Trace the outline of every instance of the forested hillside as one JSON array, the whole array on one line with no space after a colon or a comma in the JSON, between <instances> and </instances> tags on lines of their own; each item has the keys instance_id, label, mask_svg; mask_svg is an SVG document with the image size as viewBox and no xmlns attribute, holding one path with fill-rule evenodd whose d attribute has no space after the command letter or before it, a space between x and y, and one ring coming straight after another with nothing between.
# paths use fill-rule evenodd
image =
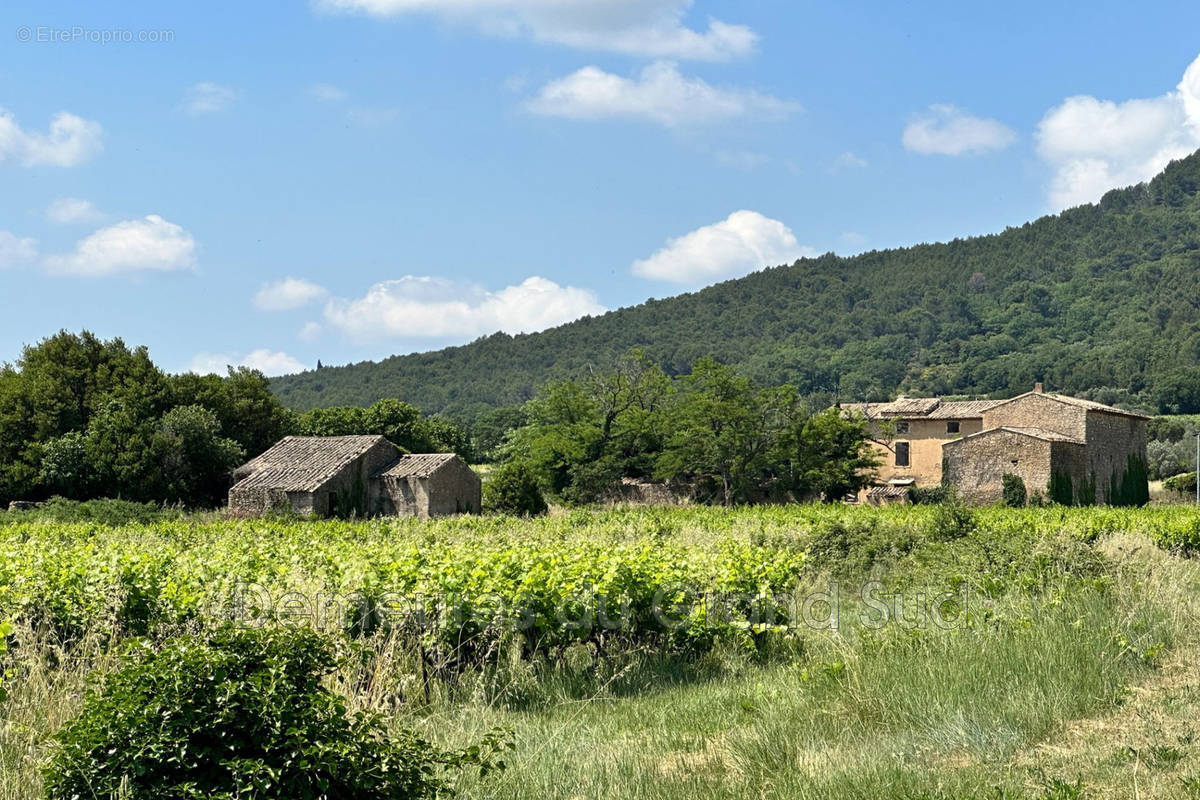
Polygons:
<instances>
[{"instance_id":1,"label":"forested hillside","mask_svg":"<svg viewBox=\"0 0 1200 800\"><path fill-rule=\"evenodd\" d=\"M1200 412L1200 155L1173 163L1151 182L1107 193L1099 204L1083 206L992 235L841 258L831 254L763 271L692 293L646 303L530 335L495 334L464 346L276 378L271 385L286 405L299 409L342 404L366 405L382 397L399 397L425 410L469 420L485 409L525 402L550 378L578 375L594 364L607 365L632 348L641 348L671 375L683 372L705 355L735 365L764 384L793 383L802 394L830 393L847 400L884 399L896 393L1012 395L1041 379L1056 390L1162 411Z\"/></svg>"}]
</instances>

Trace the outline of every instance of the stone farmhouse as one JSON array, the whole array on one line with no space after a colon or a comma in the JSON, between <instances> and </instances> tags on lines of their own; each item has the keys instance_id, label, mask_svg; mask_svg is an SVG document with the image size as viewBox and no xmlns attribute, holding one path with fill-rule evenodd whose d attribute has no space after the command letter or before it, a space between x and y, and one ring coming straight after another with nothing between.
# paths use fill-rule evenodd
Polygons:
<instances>
[{"instance_id":1,"label":"stone farmhouse","mask_svg":"<svg viewBox=\"0 0 1200 800\"><path fill-rule=\"evenodd\" d=\"M481 481L474 471L453 453L406 455L382 436L351 436L311 437L289 436L234 471L235 483L229 493L229 511L242 515L260 515L272 510L290 510L305 516L413 516L422 519L452 514L481 512Z\"/></svg>"},{"instance_id":2,"label":"stone farmhouse","mask_svg":"<svg viewBox=\"0 0 1200 800\"><path fill-rule=\"evenodd\" d=\"M1075 502L1107 504L1130 468L1145 467L1148 417L1102 404L1044 391L1040 382L1032 391L1007 400L948 401L937 398L900 398L892 402L842 404L843 413L860 415L868 419L873 445L882 461L875 485L861 492L856 501L869 503L904 502L910 487L954 486L969 502L990 503L1000 499L1004 474L1020 476L1029 492L1049 493L1053 478L1060 492L1070 492Z\"/></svg>"}]
</instances>

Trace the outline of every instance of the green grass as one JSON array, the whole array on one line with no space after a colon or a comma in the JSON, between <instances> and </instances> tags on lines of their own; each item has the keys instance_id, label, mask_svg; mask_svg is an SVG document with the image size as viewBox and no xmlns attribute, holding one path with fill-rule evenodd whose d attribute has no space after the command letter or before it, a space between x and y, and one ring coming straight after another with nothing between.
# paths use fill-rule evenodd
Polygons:
<instances>
[{"instance_id":1,"label":"green grass","mask_svg":"<svg viewBox=\"0 0 1200 800\"><path fill-rule=\"evenodd\" d=\"M357 653L330 684L355 707L383 712L395 726L413 727L445 747L463 747L496 726L512 729L517 747L504 774L466 778L460 790L468 798L952 798L1185 797L1200 784L1200 714L1200 577L1200 565L1169 548L1197 526L1188 509L980 509L963 537L944 541L931 509L785 507L746 509L624 509L580 511L532 521L497 518L349 523L219 521L205 518L116 527L20 519L0 524L0 608L15 626L6 658L8 698L0 707L0 800L35 798L48 736L75 712L87 675L104 673L135 619L154 637L210 624L211 601L241 577L270 582L274 588L379 588L385 581L545 591L593 573L635 594L642 580L665 574L736 585L793 585L796 598L840 584L842 625L836 631L797 627L753 633L741 625L713 623L702 642L646 634L567 638L542 648L493 628L489 647L438 671L427 661L432 641L378 631L345 647ZM952 628L865 625L860 590L871 579L906 599L967 589L967 620Z\"/></svg>"}]
</instances>

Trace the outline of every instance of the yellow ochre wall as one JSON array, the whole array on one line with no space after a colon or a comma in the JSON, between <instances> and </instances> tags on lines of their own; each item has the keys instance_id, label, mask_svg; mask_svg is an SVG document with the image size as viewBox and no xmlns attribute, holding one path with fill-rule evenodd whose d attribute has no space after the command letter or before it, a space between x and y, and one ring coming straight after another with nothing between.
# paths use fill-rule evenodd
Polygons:
<instances>
[{"instance_id":1,"label":"yellow ochre wall","mask_svg":"<svg viewBox=\"0 0 1200 800\"><path fill-rule=\"evenodd\" d=\"M981 418L955 420L941 419L897 419L890 422L908 422L909 430L907 434L896 433L889 441L872 440L872 445L880 459L881 464L877 472L878 482L885 484L892 478L913 478L917 487L927 487L940 485L942 477L942 443L981 431L983 427ZM910 446L909 467L895 466L895 442L908 442ZM947 433L947 422L959 421L960 431L956 434ZM879 436L879 425L873 425L873 435ZM860 501L865 499L866 489L860 493Z\"/></svg>"}]
</instances>

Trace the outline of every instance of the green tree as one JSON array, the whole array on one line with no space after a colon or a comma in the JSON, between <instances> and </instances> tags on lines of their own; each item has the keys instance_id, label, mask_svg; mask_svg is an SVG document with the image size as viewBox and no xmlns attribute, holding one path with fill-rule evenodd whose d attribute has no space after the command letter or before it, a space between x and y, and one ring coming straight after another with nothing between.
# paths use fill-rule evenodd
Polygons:
<instances>
[{"instance_id":1,"label":"green tree","mask_svg":"<svg viewBox=\"0 0 1200 800\"><path fill-rule=\"evenodd\" d=\"M665 450L659 460L657 473L660 477L675 478L686 475L716 481L722 504L730 505L748 500L753 489L761 487L771 464L769 456L796 413L797 401L795 390L788 386L760 389L748 378L737 374L734 369L708 358L701 358L683 380L679 399L673 408Z\"/></svg>"},{"instance_id":2,"label":"green tree","mask_svg":"<svg viewBox=\"0 0 1200 800\"><path fill-rule=\"evenodd\" d=\"M541 492L536 475L527 465L519 462L508 462L498 467L490 474L483 487L483 503L485 511L520 516L535 516L543 514L547 511L547 504Z\"/></svg>"},{"instance_id":3,"label":"green tree","mask_svg":"<svg viewBox=\"0 0 1200 800\"><path fill-rule=\"evenodd\" d=\"M41 466L37 481L54 494L73 499L87 498L91 489L90 468L88 460L85 434L80 431L72 431L42 443L40 460Z\"/></svg>"},{"instance_id":4,"label":"green tree","mask_svg":"<svg viewBox=\"0 0 1200 800\"><path fill-rule=\"evenodd\" d=\"M297 421L297 431L300 435L311 436L336 436L365 435L372 432L372 421L368 416L366 409L355 406L339 406L311 410L300 415Z\"/></svg>"},{"instance_id":5,"label":"green tree","mask_svg":"<svg viewBox=\"0 0 1200 800\"><path fill-rule=\"evenodd\" d=\"M221 427L221 435L238 443L248 456L253 457L263 452L285 436L296 431L296 415L284 407L271 391L269 382L261 372L243 367L230 367L227 376L186 374L174 376L170 379L172 404L178 406L196 405L204 407L214 414Z\"/></svg>"},{"instance_id":6,"label":"green tree","mask_svg":"<svg viewBox=\"0 0 1200 800\"><path fill-rule=\"evenodd\" d=\"M246 452L236 441L222 436L222 426L213 412L199 405L174 407L162 417L155 427L150 446L150 459L155 469L153 480L155 497L192 506L221 506L230 484L229 479L234 468L243 461Z\"/></svg>"},{"instance_id":7,"label":"green tree","mask_svg":"<svg viewBox=\"0 0 1200 800\"><path fill-rule=\"evenodd\" d=\"M869 442L865 419L845 419L837 409L827 409L804 419L784 434L778 455L782 470L791 475L792 488L802 493L810 493L822 498L825 502L839 502L848 495L856 493L871 483L879 461Z\"/></svg>"},{"instance_id":8,"label":"green tree","mask_svg":"<svg viewBox=\"0 0 1200 800\"><path fill-rule=\"evenodd\" d=\"M528 414L523 406L494 409L481 413L471 425L470 430L474 460L481 462L496 461L501 455L500 450L508 435L528 422Z\"/></svg>"}]
</instances>

